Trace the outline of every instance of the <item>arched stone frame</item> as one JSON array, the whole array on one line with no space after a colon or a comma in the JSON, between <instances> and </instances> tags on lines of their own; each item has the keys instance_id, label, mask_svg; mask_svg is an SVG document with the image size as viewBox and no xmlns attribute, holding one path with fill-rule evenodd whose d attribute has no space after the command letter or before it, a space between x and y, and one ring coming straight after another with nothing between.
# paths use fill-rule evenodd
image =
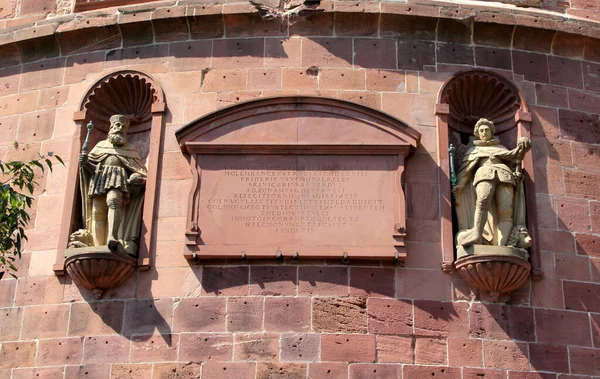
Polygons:
<instances>
[{"instance_id":1,"label":"arched stone frame","mask_svg":"<svg viewBox=\"0 0 600 379\"><path fill-rule=\"evenodd\" d=\"M420 142L420 134L402 121L379 111L360 105L337 99L305 96L287 96L254 100L230 106L190 122L177 131L176 135L182 151L189 159L194 179L188 200L188 210L185 234L184 256L189 260L223 258L271 258L287 256L316 258L330 257L368 259L392 259L397 262L406 260L405 238L406 234L405 196L402 181L405 162ZM389 194L392 206L386 215L391 220L380 229L389 243L373 246L344 246L347 250L339 249L343 244L332 246L324 244L298 246L274 246L267 243L241 245L237 240L224 243L205 242L206 231L201 224L206 222L200 213L201 191L207 184L206 173L225 169L215 169L216 157L269 156L287 157L294 156L300 161L307 157L386 157L392 185Z\"/></svg>"},{"instance_id":2,"label":"arched stone frame","mask_svg":"<svg viewBox=\"0 0 600 379\"><path fill-rule=\"evenodd\" d=\"M496 122L497 134L511 131L516 128L517 137L530 137L530 129L532 118L523 95L516 86L503 76L487 70L470 70L457 73L446 80L440 88L435 109L438 132L438 145L441 221L441 240L443 257L442 268L445 273L454 272L455 251L452 218L452 205L450 177L449 133L451 129L464 133L472 133L472 127L479 118L484 117ZM543 276L540 258L537 220L534 170L532 154L526 154L523 161L524 182L526 191L527 227L534 243L530 249L533 280L540 280Z\"/></svg>"},{"instance_id":3,"label":"arched stone frame","mask_svg":"<svg viewBox=\"0 0 600 379\"><path fill-rule=\"evenodd\" d=\"M70 234L76 225L77 199L79 180L77 160L87 133L86 123L93 120L95 136L90 137L92 141L108 130L108 119L111 114L125 114L133 120L129 131L131 139L143 134L147 135L149 143L147 147L146 163L148 171L144 201L137 268L143 272L151 267L150 252L154 227L155 204L160 147L163 131L163 119L166 108L164 93L158 81L148 74L134 70L118 70L104 76L90 87L80 103L79 110L72 115L78 131L72 139L70 161L65 192L66 200L62 215L56 262L53 269L57 276L64 276L64 252L68 243ZM90 142L90 148L94 145Z\"/></svg>"}]
</instances>

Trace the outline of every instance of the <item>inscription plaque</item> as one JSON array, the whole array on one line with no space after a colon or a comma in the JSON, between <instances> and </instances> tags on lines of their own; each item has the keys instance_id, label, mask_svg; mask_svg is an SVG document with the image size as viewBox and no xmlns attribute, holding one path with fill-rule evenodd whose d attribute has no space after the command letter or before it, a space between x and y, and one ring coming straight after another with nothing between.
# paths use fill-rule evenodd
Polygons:
<instances>
[{"instance_id":1,"label":"inscription plaque","mask_svg":"<svg viewBox=\"0 0 600 379\"><path fill-rule=\"evenodd\" d=\"M392 236L394 221L393 187L398 165L398 156L296 156L290 155L224 156L209 155L201 157L202 183L200 193L198 226L202 232L202 240L207 245L233 245L249 253L259 253L259 249L277 249L284 252L308 252L312 255L317 254L316 250L335 249L342 252L350 250L389 249L394 242Z\"/></svg>"},{"instance_id":2,"label":"inscription plaque","mask_svg":"<svg viewBox=\"0 0 600 379\"><path fill-rule=\"evenodd\" d=\"M189 155L195 181L189 199L185 254L188 259L203 258L271 258L277 255L305 257L394 258L402 261L405 256L405 206L402 179L405 158L417 144L419 135L397 120L374 111L361 108L339 100L294 97L260 100L238 105L193 122L178 131L177 136L184 153Z\"/></svg>"}]
</instances>

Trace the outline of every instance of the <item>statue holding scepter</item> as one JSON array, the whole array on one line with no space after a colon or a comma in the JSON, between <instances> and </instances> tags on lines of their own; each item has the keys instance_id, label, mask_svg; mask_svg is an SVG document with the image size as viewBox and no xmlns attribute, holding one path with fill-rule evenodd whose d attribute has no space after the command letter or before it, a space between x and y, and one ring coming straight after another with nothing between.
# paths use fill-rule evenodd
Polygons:
<instances>
[{"instance_id":1,"label":"statue holding scepter","mask_svg":"<svg viewBox=\"0 0 600 379\"><path fill-rule=\"evenodd\" d=\"M80 188L82 196L82 209L85 228L72 234L70 248L93 246L106 246L114 254L136 256L139 245L139 236L144 189L147 172L137 149L128 142L126 135L131 121L124 115L113 115L110 119L110 127L107 139L100 142L87 154L88 139L92 124L88 124L88 135L82 147L82 153L79 158L80 174Z\"/></svg>"}]
</instances>

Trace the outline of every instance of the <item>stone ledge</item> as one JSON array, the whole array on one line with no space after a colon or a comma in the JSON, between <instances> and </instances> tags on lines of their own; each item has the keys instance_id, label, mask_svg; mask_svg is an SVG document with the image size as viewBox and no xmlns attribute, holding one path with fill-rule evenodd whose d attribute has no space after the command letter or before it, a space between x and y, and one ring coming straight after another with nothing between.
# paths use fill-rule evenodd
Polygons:
<instances>
[{"instance_id":1,"label":"stone ledge","mask_svg":"<svg viewBox=\"0 0 600 379\"><path fill-rule=\"evenodd\" d=\"M569 14L565 15L550 11L535 8L521 8L513 5L480 1L473 1L409 0L405 2L371 2L361 1L353 2L324 0L319 6L324 12L390 14L404 15L461 20L465 22L482 22L522 26L561 31L597 38L600 34L600 22L588 19L584 16ZM199 0L185 0L178 3L174 1L165 1L115 7L60 16L28 23L4 30L0 35L0 45L38 38L49 35L105 26L146 21L172 19L183 17L194 17L221 14L225 15L238 14L256 14L257 10L246 2L230 3L222 3Z\"/></svg>"}]
</instances>

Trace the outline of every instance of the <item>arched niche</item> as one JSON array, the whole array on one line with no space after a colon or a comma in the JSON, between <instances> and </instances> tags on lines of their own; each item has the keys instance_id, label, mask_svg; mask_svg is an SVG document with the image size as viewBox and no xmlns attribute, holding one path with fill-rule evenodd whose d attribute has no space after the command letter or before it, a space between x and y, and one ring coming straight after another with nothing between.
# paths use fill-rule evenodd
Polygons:
<instances>
[{"instance_id":1,"label":"arched niche","mask_svg":"<svg viewBox=\"0 0 600 379\"><path fill-rule=\"evenodd\" d=\"M487 118L495 123L497 136L503 144L509 148L513 148L517 139L521 137L530 137L530 126L532 118L524 98L516 86L504 77L493 72L484 70L471 70L457 73L445 81L439 92L435 112L437 117L438 135L438 144L442 226L441 236L443 256L442 268L447 274L454 271L454 238L451 194L449 145L456 147L455 162L459 162L470 137L473 138L473 127L479 118ZM530 249L531 254L532 278L537 280L543 277L540 260L532 154L526 154L523 163L527 213L527 227L533 240L533 245Z\"/></svg>"},{"instance_id":2,"label":"arched niche","mask_svg":"<svg viewBox=\"0 0 600 379\"><path fill-rule=\"evenodd\" d=\"M124 114L132 121L129 130L129 141L139 150L148 170L143 209L137 270L147 270L151 265L149 252L153 230L153 217L155 210L155 197L157 182L158 161L163 124L163 118L166 107L163 90L155 78L145 73L133 70L120 70L108 74L90 86L80 103L79 110L74 113L73 118L78 131L72 141L72 145L66 190L67 199L63 210L56 263L54 269L55 275L64 275L64 251L67 246L71 232L79 228L81 210L78 206L79 185L77 160L87 133L86 126L91 120L94 126L89 138L89 150L99 141L106 137L109 126L109 118L115 114Z\"/></svg>"},{"instance_id":3,"label":"arched niche","mask_svg":"<svg viewBox=\"0 0 600 379\"><path fill-rule=\"evenodd\" d=\"M189 197L184 255L187 259L226 258L324 257L404 260L406 255L404 241L406 230L405 199L402 178L405 162L420 142L420 134L398 119L367 107L335 99L294 96L254 100L223 109L193 121L178 130L176 136L182 151L189 158L194 181ZM339 200L332 204L320 199ZM348 223L335 223L334 220L348 220ZM317 209L317 205L329 206Z\"/></svg>"}]
</instances>

